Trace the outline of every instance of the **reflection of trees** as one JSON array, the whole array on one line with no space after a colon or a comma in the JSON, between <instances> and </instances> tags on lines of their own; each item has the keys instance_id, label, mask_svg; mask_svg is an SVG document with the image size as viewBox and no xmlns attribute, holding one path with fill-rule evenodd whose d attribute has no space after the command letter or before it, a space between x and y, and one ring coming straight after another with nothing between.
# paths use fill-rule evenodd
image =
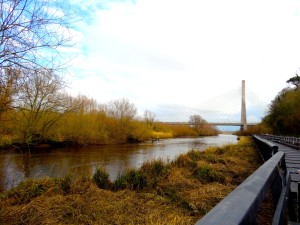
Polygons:
<instances>
[{"instance_id":1,"label":"reflection of trees","mask_svg":"<svg viewBox=\"0 0 300 225\"><path fill-rule=\"evenodd\" d=\"M10 154L6 153L0 155L0 192L5 190L14 186L20 182L24 179L24 175L23 177L24 171L22 170L23 166L17 161L21 161L19 157L23 155L15 154L16 153Z\"/></svg>"},{"instance_id":2,"label":"reflection of trees","mask_svg":"<svg viewBox=\"0 0 300 225\"><path fill-rule=\"evenodd\" d=\"M0 183L4 184L8 181L12 182L16 178L18 182L25 178L40 177L48 176L53 177L63 177L70 173L79 177L83 175L90 176L94 173L97 167L102 166L109 172L111 179L115 179L118 173L123 171L127 168L131 168L140 166L142 161L150 157L155 159L155 149L153 149L153 145L134 145L129 145L94 146L85 147L74 149L64 149L66 148L48 150L44 149L37 152L31 150L31 153L17 154L8 154L4 157L10 158L9 167L9 171L4 172L4 161L0 154L0 173L5 175L0 177ZM154 145L156 148L160 148L159 145Z\"/></svg>"},{"instance_id":3,"label":"reflection of trees","mask_svg":"<svg viewBox=\"0 0 300 225\"><path fill-rule=\"evenodd\" d=\"M6 182L7 177L6 175L8 166L7 161L11 161L9 160L7 160L7 156L2 154L0 154L0 192L3 192L5 188L4 189Z\"/></svg>"},{"instance_id":4,"label":"reflection of trees","mask_svg":"<svg viewBox=\"0 0 300 225\"><path fill-rule=\"evenodd\" d=\"M34 162L35 161L31 160L31 154L29 153L26 153L22 154L22 164L21 164L23 169L24 175L25 178L29 178L31 173L31 171L34 167Z\"/></svg>"}]
</instances>

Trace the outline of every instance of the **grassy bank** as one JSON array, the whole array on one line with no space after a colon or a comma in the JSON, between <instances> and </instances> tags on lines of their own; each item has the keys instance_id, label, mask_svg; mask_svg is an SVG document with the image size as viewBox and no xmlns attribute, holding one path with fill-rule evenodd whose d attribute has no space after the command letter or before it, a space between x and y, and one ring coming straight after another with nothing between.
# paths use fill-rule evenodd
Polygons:
<instances>
[{"instance_id":1,"label":"grassy bank","mask_svg":"<svg viewBox=\"0 0 300 225\"><path fill-rule=\"evenodd\" d=\"M122 174L113 182L109 179L108 174L100 167L91 178L87 177L76 179L69 177L62 179L45 179L37 181L29 180L22 183L17 187L1 195L0 202L0 224L193 224L254 171L261 163L256 150L249 139L242 138L237 145L210 148L203 152L193 150L179 157L170 163L157 160L145 163L139 170L130 169Z\"/></svg>"}]
</instances>

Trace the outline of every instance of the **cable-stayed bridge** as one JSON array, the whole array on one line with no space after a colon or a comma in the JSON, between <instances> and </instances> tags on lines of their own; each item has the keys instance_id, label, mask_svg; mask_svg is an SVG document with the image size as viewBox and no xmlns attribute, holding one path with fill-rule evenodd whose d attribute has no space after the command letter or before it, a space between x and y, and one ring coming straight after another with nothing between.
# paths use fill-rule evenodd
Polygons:
<instances>
[{"instance_id":1,"label":"cable-stayed bridge","mask_svg":"<svg viewBox=\"0 0 300 225\"><path fill-rule=\"evenodd\" d=\"M164 123L172 125L193 125L189 120L189 116L194 115L199 115L209 123L209 124L217 126L239 126L242 130L246 130L248 126L253 126L261 122L261 119L266 109L266 103L261 101L252 91L246 88L245 82L243 79L242 85L228 92L216 97L207 100L194 108L186 107L177 107L174 111L176 110L176 120L171 121L167 118L162 120ZM172 110L170 110L169 115L172 115Z\"/></svg>"}]
</instances>

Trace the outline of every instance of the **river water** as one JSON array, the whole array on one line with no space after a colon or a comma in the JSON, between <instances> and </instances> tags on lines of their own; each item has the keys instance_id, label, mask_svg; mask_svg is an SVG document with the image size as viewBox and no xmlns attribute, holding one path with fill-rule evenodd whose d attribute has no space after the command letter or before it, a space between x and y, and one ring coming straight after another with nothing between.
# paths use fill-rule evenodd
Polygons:
<instances>
[{"instance_id":1,"label":"river water","mask_svg":"<svg viewBox=\"0 0 300 225\"><path fill-rule=\"evenodd\" d=\"M0 192L7 190L15 186L26 178L41 178L46 176L51 177L63 177L69 174L91 176L99 166L104 167L110 175L110 179L113 180L123 171L127 168L139 168L144 162L155 159L171 160L175 159L178 155L186 152L192 149L203 150L211 146L219 146L237 142L237 136L221 134L213 137L181 138L161 140L153 143L149 142L134 144L95 146L91 146L72 148L40 149L30 153L12 152L4 152L0 153Z\"/></svg>"}]
</instances>

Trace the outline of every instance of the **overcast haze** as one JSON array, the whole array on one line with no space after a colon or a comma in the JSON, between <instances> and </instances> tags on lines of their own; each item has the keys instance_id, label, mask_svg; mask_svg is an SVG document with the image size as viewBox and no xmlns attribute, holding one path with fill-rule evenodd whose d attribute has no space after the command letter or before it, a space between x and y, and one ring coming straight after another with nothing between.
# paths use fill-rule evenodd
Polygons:
<instances>
[{"instance_id":1,"label":"overcast haze","mask_svg":"<svg viewBox=\"0 0 300 225\"><path fill-rule=\"evenodd\" d=\"M122 1L69 0L70 7L78 19L74 26L78 46L70 51L71 55L76 56L72 62L67 79L71 83L69 91L75 95L79 93L95 99L100 103L124 97L129 99L137 107L140 114L147 109L156 113L161 120L176 118L176 111L180 112L188 108L196 108L208 99L215 96L220 96L240 86L242 80L246 80L246 85L248 89L260 98L262 102L269 103L281 89L287 86L286 80L294 76L300 65L300 1L292 0L253 0L249 1L237 0L211 0L207 1L195 0L150 0ZM258 119L262 116L260 112L255 115Z\"/></svg>"}]
</instances>

